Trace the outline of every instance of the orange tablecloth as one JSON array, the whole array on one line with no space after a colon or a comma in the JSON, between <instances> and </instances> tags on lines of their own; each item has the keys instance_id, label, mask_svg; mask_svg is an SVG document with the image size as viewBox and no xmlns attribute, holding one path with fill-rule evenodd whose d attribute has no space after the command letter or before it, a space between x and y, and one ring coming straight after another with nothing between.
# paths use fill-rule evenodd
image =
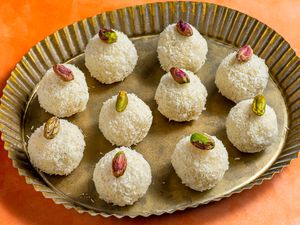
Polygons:
<instances>
[{"instance_id":1,"label":"orange tablecloth","mask_svg":"<svg viewBox=\"0 0 300 225\"><path fill-rule=\"evenodd\" d=\"M46 199L39 193L35 192L32 186L26 184L24 178L19 176L7 156L7 152L3 150L3 143L1 143L0 160L0 224L7 225L39 225L108 224L159 224L164 225L187 224L228 224L232 225L236 224L253 225L265 224L269 225L290 224L300 224L300 181L298 171L300 171L300 159L294 160L289 167L284 169L282 173L275 175L274 179L265 182L261 185L219 202L173 214L157 217L130 219L126 218L121 220L113 218L92 217L86 214L81 215L73 210L66 210L63 206L54 204L52 200ZM33 45L58 29L76 21L102 12L118 8L155 1L150 0L40 0L2 0L0 4L0 63L1 67L0 74L0 86L1 90L14 66L29 49ZM239 0L208 0L211 2L227 6L239 10L252 16L267 24L281 34L291 45L300 55L300 0L253 0L249 1Z\"/></svg>"}]
</instances>

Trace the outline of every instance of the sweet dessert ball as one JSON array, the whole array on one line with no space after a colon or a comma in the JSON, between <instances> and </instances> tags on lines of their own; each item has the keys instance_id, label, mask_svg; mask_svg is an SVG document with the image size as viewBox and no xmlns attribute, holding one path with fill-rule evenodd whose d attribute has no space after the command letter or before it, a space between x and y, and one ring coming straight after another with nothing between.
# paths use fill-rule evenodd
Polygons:
<instances>
[{"instance_id":1,"label":"sweet dessert ball","mask_svg":"<svg viewBox=\"0 0 300 225\"><path fill-rule=\"evenodd\" d=\"M75 125L67 121L68 120L59 119L56 117L52 117L40 127L36 129L29 139L28 144L28 152L30 160L34 166L38 168L44 172L48 174L59 175L67 175L71 173L79 164L83 156L85 145L84 137L80 129Z\"/></svg>"},{"instance_id":2,"label":"sweet dessert ball","mask_svg":"<svg viewBox=\"0 0 300 225\"><path fill-rule=\"evenodd\" d=\"M215 83L222 95L231 100L237 103L243 100L253 98L257 95L262 93L264 90L266 88L269 76L268 72L268 68L264 60L254 54L253 55L253 51L249 45L245 45L240 49L236 52L232 53L225 57L219 66L216 74Z\"/></svg>"},{"instance_id":3,"label":"sweet dessert ball","mask_svg":"<svg viewBox=\"0 0 300 225\"><path fill-rule=\"evenodd\" d=\"M114 96L103 103L99 116L99 128L103 134L105 138L109 141L114 145L121 146L129 146L134 145L138 143L144 139L148 132L151 126L153 118L152 113L149 107L140 99L134 94L128 94L124 91L120 91L118 95Z\"/></svg>"},{"instance_id":4,"label":"sweet dessert ball","mask_svg":"<svg viewBox=\"0 0 300 225\"><path fill-rule=\"evenodd\" d=\"M174 168L176 173L184 184L194 190L199 191L204 191L213 188L223 177L229 166L228 155L227 151L222 142L214 136L209 135L204 133L195 133L181 139L177 144L171 158L171 162Z\"/></svg>"},{"instance_id":5,"label":"sweet dessert ball","mask_svg":"<svg viewBox=\"0 0 300 225\"><path fill-rule=\"evenodd\" d=\"M272 108L266 104L266 101L263 95L257 95L254 99L250 99L242 101L230 110L229 114L226 120L226 130L228 138L234 146L242 152L251 153L259 152L263 150L267 147L272 144L278 133L277 120L276 114Z\"/></svg>"},{"instance_id":6,"label":"sweet dessert ball","mask_svg":"<svg viewBox=\"0 0 300 225\"><path fill-rule=\"evenodd\" d=\"M131 205L139 199L145 195L150 184L152 179L150 166L140 153L136 152L136 151L126 147L121 147L113 150L104 155L99 161L96 165L93 175L93 180L100 199L104 200L108 203L112 203L119 206Z\"/></svg>"},{"instance_id":7,"label":"sweet dessert ball","mask_svg":"<svg viewBox=\"0 0 300 225\"><path fill-rule=\"evenodd\" d=\"M99 33L89 40L85 50L85 64L90 72L91 76L95 78L102 83L106 84L110 84L116 82L123 81L133 70L136 65L138 58L137 52L134 45L130 40L125 34L121 32L116 30L108 29L102 28L104 29L100 29Z\"/></svg>"},{"instance_id":8,"label":"sweet dessert ball","mask_svg":"<svg viewBox=\"0 0 300 225\"><path fill-rule=\"evenodd\" d=\"M40 106L48 112L58 117L68 117L72 115L85 110L89 97L88 89L86 81L83 72L73 65L69 64L57 64L47 71L41 80L37 92L38 99Z\"/></svg>"},{"instance_id":9,"label":"sweet dessert ball","mask_svg":"<svg viewBox=\"0 0 300 225\"><path fill-rule=\"evenodd\" d=\"M194 73L184 69L173 67L169 72L162 76L159 84L155 94L155 99L158 105L158 110L166 117L170 120L178 121L179 122L186 121L197 120L201 113L205 108L206 99L207 95L207 91L205 87L200 80Z\"/></svg>"},{"instance_id":10,"label":"sweet dessert ball","mask_svg":"<svg viewBox=\"0 0 300 225\"><path fill-rule=\"evenodd\" d=\"M206 60L206 56L208 51L207 42L197 30L191 25L187 23L182 20L178 20L177 24L173 24L169 25L164 29L159 36L157 52L158 52L158 56L161 66L165 71L169 71L173 67L177 67L186 69L191 71L196 72L202 67Z\"/></svg>"}]
</instances>

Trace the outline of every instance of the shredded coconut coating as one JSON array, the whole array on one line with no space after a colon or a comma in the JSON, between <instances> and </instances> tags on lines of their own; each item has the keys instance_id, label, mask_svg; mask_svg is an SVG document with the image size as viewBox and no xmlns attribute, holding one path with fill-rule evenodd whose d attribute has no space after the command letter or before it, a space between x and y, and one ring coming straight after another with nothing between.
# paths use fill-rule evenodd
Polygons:
<instances>
[{"instance_id":1,"label":"shredded coconut coating","mask_svg":"<svg viewBox=\"0 0 300 225\"><path fill-rule=\"evenodd\" d=\"M278 134L277 119L276 115L274 111L271 107L267 105L265 113L262 117L255 114L252 110L252 99L242 101L235 106L231 109L228 116L226 120L226 130L228 138L234 146L242 152L252 153L259 152L263 150L270 145L271 145L275 138Z\"/></svg>"},{"instance_id":2,"label":"shredded coconut coating","mask_svg":"<svg viewBox=\"0 0 300 225\"><path fill-rule=\"evenodd\" d=\"M89 42L86 47L85 54L85 64L92 76L102 83L106 84L110 84L116 82L124 80L134 69L136 65L138 58L137 52L134 45L127 36L123 33L119 31L114 30L117 34L117 42L110 44L106 43L99 38L98 34L93 37Z\"/></svg>"},{"instance_id":3,"label":"shredded coconut coating","mask_svg":"<svg viewBox=\"0 0 300 225\"><path fill-rule=\"evenodd\" d=\"M71 173L79 164L83 156L85 145L84 137L79 128L75 125L65 120L60 119L60 129L57 135L52 139L46 139L43 134L44 130L44 123L41 127L37 128L31 136L28 142L28 152L30 160L34 166L46 173L56 175L67 175Z\"/></svg>"},{"instance_id":4,"label":"shredded coconut coating","mask_svg":"<svg viewBox=\"0 0 300 225\"><path fill-rule=\"evenodd\" d=\"M140 99L134 94L128 94L128 104L126 108L123 112L117 112L115 107L117 96L113 96L113 97L104 102L99 115L99 128L103 134L106 139L110 141L113 145L122 146L129 146L134 145L138 143L144 139L148 132L151 126L153 118L152 113L149 107Z\"/></svg>"},{"instance_id":5,"label":"shredded coconut coating","mask_svg":"<svg viewBox=\"0 0 300 225\"><path fill-rule=\"evenodd\" d=\"M211 150L201 150L197 148L190 143L190 135L181 139L177 144L171 158L171 161L176 173L181 179L183 184L197 191L204 191L213 188L223 177L229 166L228 158L228 154L226 149L221 141L214 136L210 136L215 140L215 147Z\"/></svg>"},{"instance_id":6,"label":"shredded coconut coating","mask_svg":"<svg viewBox=\"0 0 300 225\"><path fill-rule=\"evenodd\" d=\"M262 93L264 90L266 88L269 76L268 72L268 68L264 60L253 54L250 60L246 62L238 62L236 59L236 52L234 52L225 57L219 66L216 75L215 83L222 95L231 100L237 103L243 100L253 98L257 95Z\"/></svg>"},{"instance_id":7,"label":"shredded coconut coating","mask_svg":"<svg viewBox=\"0 0 300 225\"><path fill-rule=\"evenodd\" d=\"M113 150L109 152L102 157L96 165L93 176L93 180L100 199L102 199L107 202L115 204L120 206L131 205L143 196L145 195L150 184L152 179L150 166L140 153L137 152L126 147L121 147ZM117 178L113 175L112 166L112 160L114 156L118 151L122 151L125 153L127 160L127 167L124 174Z\"/></svg>"},{"instance_id":8,"label":"shredded coconut coating","mask_svg":"<svg viewBox=\"0 0 300 225\"><path fill-rule=\"evenodd\" d=\"M191 25L193 31L193 35L189 37L183 36L176 31L176 24L171 24L166 27L163 32L161 32L159 37L157 50L159 59L161 66L165 71L169 71L171 67L183 68L191 71L196 72L202 67L206 60L206 56L208 51L207 42L198 31Z\"/></svg>"},{"instance_id":9,"label":"shredded coconut coating","mask_svg":"<svg viewBox=\"0 0 300 225\"><path fill-rule=\"evenodd\" d=\"M64 81L54 72L52 68L47 71L39 83L39 87L37 91L38 99L41 107L47 111L52 114L59 117L68 117L72 115L85 110L89 97L88 89L85 78L84 74L78 68L73 65L69 64L63 64L73 72L74 79L70 81Z\"/></svg>"},{"instance_id":10,"label":"shredded coconut coating","mask_svg":"<svg viewBox=\"0 0 300 225\"><path fill-rule=\"evenodd\" d=\"M166 117L170 120L179 121L177 122L186 121L197 120L205 108L206 99L207 95L207 91L205 87L197 76L191 72L186 70L182 69L185 73L187 73L190 79L190 83L181 84L177 83L172 77L171 72L166 73L161 79L155 94L155 99L158 105L158 110Z\"/></svg>"}]
</instances>

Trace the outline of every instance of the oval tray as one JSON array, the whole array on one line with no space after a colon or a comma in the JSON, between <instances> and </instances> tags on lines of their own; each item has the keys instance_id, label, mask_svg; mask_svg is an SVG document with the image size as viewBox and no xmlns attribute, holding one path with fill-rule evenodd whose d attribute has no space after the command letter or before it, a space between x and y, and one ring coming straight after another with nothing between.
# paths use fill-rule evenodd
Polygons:
<instances>
[{"instance_id":1,"label":"oval tray","mask_svg":"<svg viewBox=\"0 0 300 225\"><path fill-rule=\"evenodd\" d=\"M62 204L67 208L73 208L79 212L87 212L92 215L115 216L119 218L125 216L134 217L139 216L160 215L219 200L259 184L266 179L270 179L293 159L297 157L300 143L299 135L300 113L299 107L300 61L288 43L276 32L264 24L249 16L228 8L212 4L188 2L167 2L131 7L101 14L70 25L49 36L30 49L12 72L1 97L0 116L2 139L9 156L21 176L25 176L27 184L31 184L47 198L51 198L56 204ZM95 164L103 154L113 149L98 129L98 114L104 100L117 93L121 88L138 95L151 107L154 117L153 125L146 139L134 148L143 154L152 167L153 181L145 197L132 206L124 207L113 206L98 199L91 177ZM50 115L40 108L35 95L39 81L47 69L57 62L68 62L76 65L85 72L90 94L87 110L67 119L79 126L83 130L87 144L83 160L78 168L70 176L63 177L46 175L32 167L26 153L26 144L28 137L36 127L40 126ZM236 150L227 139L224 125L226 116L234 104L220 95L214 84L215 72L220 62L226 55L246 43L250 44L256 54L265 59L270 71L270 79L265 94L268 102L277 112L280 137L265 152L254 154L243 154ZM157 60L156 51L158 34L169 24L176 22L180 17L195 26L207 38L209 50L207 62L198 74L209 93L206 110L198 121L190 123L169 123L158 111L153 97L160 78L164 73ZM181 184L170 163L170 156L177 141L183 136L197 130L204 131L218 136L226 146L229 152L230 168L221 182L214 189L202 193L191 190ZM84 49L89 39L97 32L100 27L111 27L122 31L132 38L138 51L139 57L138 64L133 73L123 82L111 85L103 85L91 78L84 64Z\"/></svg>"}]
</instances>

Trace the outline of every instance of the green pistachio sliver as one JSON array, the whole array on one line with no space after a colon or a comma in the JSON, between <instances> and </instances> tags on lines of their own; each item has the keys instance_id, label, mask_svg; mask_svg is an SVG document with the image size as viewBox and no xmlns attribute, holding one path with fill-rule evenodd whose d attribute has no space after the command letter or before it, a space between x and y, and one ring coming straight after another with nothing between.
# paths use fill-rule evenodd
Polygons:
<instances>
[{"instance_id":1,"label":"green pistachio sliver","mask_svg":"<svg viewBox=\"0 0 300 225\"><path fill-rule=\"evenodd\" d=\"M118 37L117 38L117 34L114 30L110 29L102 28L100 29L98 34L100 39L106 43L111 44L116 42Z\"/></svg>"},{"instance_id":2,"label":"green pistachio sliver","mask_svg":"<svg viewBox=\"0 0 300 225\"><path fill-rule=\"evenodd\" d=\"M126 91L120 91L117 97L116 104L116 106L115 107L117 112L123 112L126 108L128 104L128 97Z\"/></svg>"},{"instance_id":3,"label":"green pistachio sliver","mask_svg":"<svg viewBox=\"0 0 300 225\"><path fill-rule=\"evenodd\" d=\"M122 151L120 151L116 153L112 161L112 167L113 175L117 178L123 175L124 174L127 167L127 159L125 153Z\"/></svg>"},{"instance_id":4,"label":"green pistachio sliver","mask_svg":"<svg viewBox=\"0 0 300 225\"><path fill-rule=\"evenodd\" d=\"M266 100L264 96L262 95L258 95L253 99L252 106L252 110L256 115L260 116L264 115L266 108Z\"/></svg>"},{"instance_id":5,"label":"green pistachio sliver","mask_svg":"<svg viewBox=\"0 0 300 225\"><path fill-rule=\"evenodd\" d=\"M214 140L208 135L203 133L193 133L190 138L190 140L191 144L195 146L197 148L201 150L212 150L214 148L215 144Z\"/></svg>"},{"instance_id":6,"label":"green pistachio sliver","mask_svg":"<svg viewBox=\"0 0 300 225\"><path fill-rule=\"evenodd\" d=\"M53 139L58 133L60 129L60 122L59 118L58 118L54 116L55 117L52 117L48 120L47 121L44 126L44 137L47 139Z\"/></svg>"}]
</instances>

